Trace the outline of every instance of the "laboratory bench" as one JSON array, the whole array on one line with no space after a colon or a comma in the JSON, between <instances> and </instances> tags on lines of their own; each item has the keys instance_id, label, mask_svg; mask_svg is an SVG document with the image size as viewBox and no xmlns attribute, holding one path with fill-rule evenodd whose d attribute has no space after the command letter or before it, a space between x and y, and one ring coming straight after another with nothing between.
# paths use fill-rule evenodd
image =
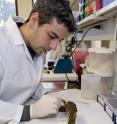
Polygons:
<instances>
[{"instance_id":1,"label":"laboratory bench","mask_svg":"<svg viewBox=\"0 0 117 124\"><path fill-rule=\"evenodd\" d=\"M76 73L75 72L71 73L67 73L67 77L66 78L66 74L64 73L53 73L53 71L51 70L47 70L50 72L48 73L43 73L42 76L41 80L42 82L47 81L68 81L68 79L67 78L68 77L70 81L76 81L78 77Z\"/></svg>"},{"instance_id":2,"label":"laboratory bench","mask_svg":"<svg viewBox=\"0 0 117 124\"><path fill-rule=\"evenodd\" d=\"M50 73L46 73L47 71L44 73L43 73L41 81L42 86L45 91L57 91L66 89L70 89L74 88L81 89L81 84L82 83L78 82L78 77L76 73L75 72L71 73L67 73L67 77L65 73L53 73L53 72L52 70L48 70L49 72ZM69 82L68 80L69 78Z\"/></svg>"},{"instance_id":3,"label":"laboratory bench","mask_svg":"<svg viewBox=\"0 0 117 124\"><path fill-rule=\"evenodd\" d=\"M102 106L95 100L90 100L82 98L81 91L82 90L76 89L65 89L67 90L63 90L59 92L59 93L65 97L70 101L72 101L76 104L78 112L77 113L76 120L76 124L113 124L112 120L109 116L104 110ZM42 119L35 119L28 122L23 122L19 124L67 124L68 122L67 117L66 119L65 113L60 112L54 117L53 117Z\"/></svg>"}]
</instances>

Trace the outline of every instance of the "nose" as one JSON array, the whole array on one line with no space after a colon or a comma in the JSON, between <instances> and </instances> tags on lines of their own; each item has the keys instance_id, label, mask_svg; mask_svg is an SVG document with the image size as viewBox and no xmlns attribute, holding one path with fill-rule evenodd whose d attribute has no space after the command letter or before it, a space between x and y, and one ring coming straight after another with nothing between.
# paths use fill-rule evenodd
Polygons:
<instances>
[{"instance_id":1,"label":"nose","mask_svg":"<svg viewBox=\"0 0 117 124\"><path fill-rule=\"evenodd\" d=\"M50 48L54 50L57 48L59 41L60 40L52 40L50 44Z\"/></svg>"}]
</instances>

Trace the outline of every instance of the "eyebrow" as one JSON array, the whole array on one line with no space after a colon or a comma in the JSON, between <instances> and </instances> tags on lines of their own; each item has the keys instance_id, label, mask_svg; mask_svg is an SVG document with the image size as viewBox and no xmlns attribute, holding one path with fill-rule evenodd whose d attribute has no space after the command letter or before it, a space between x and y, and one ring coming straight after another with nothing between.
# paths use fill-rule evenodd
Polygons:
<instances>
[{"instance_id":1,"label":"eyebrow","mask_svg":"<svg viewBox=\"0 0 117 124\"><path fill-rule=\"evenodd\" d=\"M51 31L51 32L56 38L60 38L59 37L55 32ZM65 39L60 39L60 41L63 40Z\"/></svg>"}]
</instances>

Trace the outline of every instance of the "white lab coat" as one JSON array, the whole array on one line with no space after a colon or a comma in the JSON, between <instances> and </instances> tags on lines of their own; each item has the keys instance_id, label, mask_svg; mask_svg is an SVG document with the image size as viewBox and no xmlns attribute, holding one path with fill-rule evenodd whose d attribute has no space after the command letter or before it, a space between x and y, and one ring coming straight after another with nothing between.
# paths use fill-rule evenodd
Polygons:
<instances>
[{"instance_id":1,"label":"white lab coat","mask_svg":"<svg viewBox=\"0 0 117 124\"><path fill-rule=\"evenodd\" d=\"M10 124L14 124L19 123L20 120L22 115L23 109L23 104L31 97L35 98L39 98L41 90L40 92L39 88L40 90L39 84L42 73L42 70L44 65L45 55L36 56L33 61L23 39L21 34L16 24L10 16L9 18L5 24L0 28L0 124L8 123Z\"/></svg>"}]
</instances>

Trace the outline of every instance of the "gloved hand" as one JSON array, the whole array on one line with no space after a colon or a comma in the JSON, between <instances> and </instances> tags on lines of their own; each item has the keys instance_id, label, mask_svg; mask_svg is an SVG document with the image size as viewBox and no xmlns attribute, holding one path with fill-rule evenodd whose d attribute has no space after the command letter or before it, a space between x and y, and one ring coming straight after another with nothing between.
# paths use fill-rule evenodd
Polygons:
<instances>
[{"instance_id":1,"label":"gloved hand","mask_svg":"<svg viewBox=\"0 0 117 124\"><path fill-rule=\"evenodd\" d=\"M38 102L35 103L30 106L30 115L31 119L36 118L41 118L49 116L49 115L53 115L57 113L59 108L60 108L61 104L61 99L55 96L47 95L43 95Z\"/></svg>"},{"instance_id":2,"label":"gloved hand","mask_svg":"<svg viewBox=\"0 0 117 124\"><path fill-rule=\"evenodd\" d=\"M61 102L60 106L61 105L60 107L65 105L64 104L68 102L68 99L59 92L61 91L57 92L49 92L45 94L49 95L54 96L59 99L61 99L60 103Z\"/></svg>"}]
</instances>

